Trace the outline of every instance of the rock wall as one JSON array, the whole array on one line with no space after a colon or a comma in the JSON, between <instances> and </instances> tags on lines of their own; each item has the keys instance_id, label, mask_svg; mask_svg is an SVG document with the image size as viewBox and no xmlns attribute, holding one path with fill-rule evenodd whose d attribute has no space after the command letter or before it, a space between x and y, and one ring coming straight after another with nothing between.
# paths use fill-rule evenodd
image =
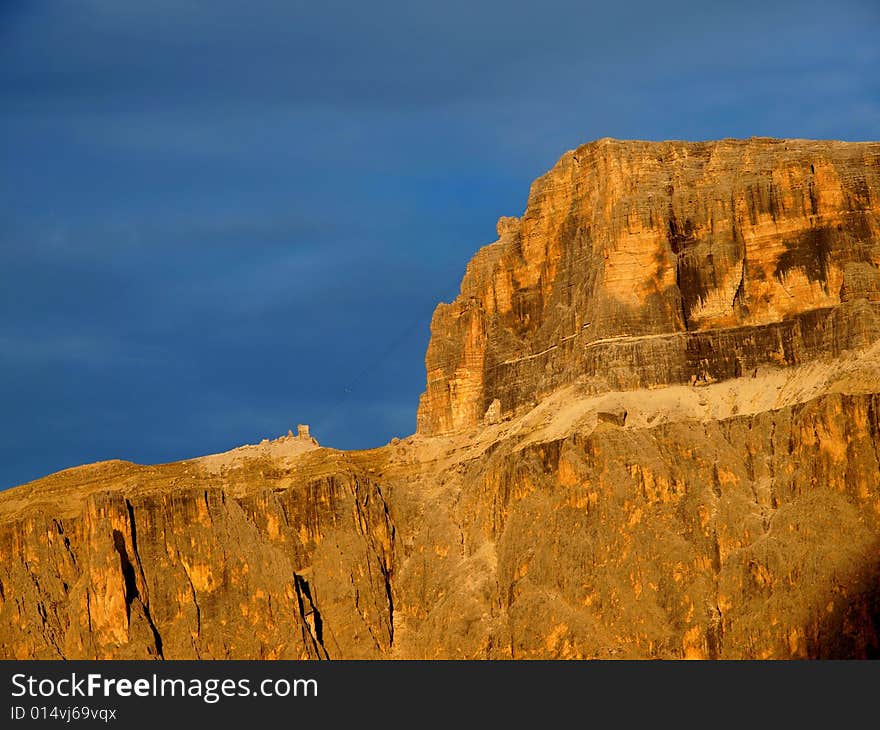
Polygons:
<instances>
[{"instance_id":1,"label":"rock wall","mask_svg":"<svg viewBox=\"0 0 880 730\"><path fill-rule=\"evenodd\" d=\"M128 471L104 476L112 490L91 491L74 514L59 516L59 509L28 510L24 516L5 520L0 531L0 656L7 658L226 658L297 659L329 657L374 658L387 654L393 639L393 611L389 584L394 534L380 490L366 479L346 472L298 484L296 488L262 487L259 471L250 476L257 488L238 496L211 485L205 473L180 486L187 473L176 464L159 471L160 490L141 492L125 484L125 476L140 474L133 464Z\"/></svg>"},{"instance_id":2,"label":"rock wall","mask_svg":"<svg viewBox=\"0 0 880 730\"><path fill-rule=\"evenodd\" d=\"M180 463L146 467L117 461L79 467L0 493L0 658L789 658L880 657L880 145L756 139L693 144L598 141L568 154L533 186L524 217L498 221L499 241L479 251L467 268L459 298L434 313L418 433L378 449L344 453L290 436Z\"/></svg>"},{"instance_id":3,"label":"rock wall","mask_svg":"<svg viewBox=\"0 0 880 730\"><path fill-rule=\"evenodd\" d=\"M509 415L535 404L543 394L578 379L594 379L597 386L632 387L729 376L741 365L835 354L839 346L863 346L862 327L876 329L876 315L835 313L833 308L852 301L880 302L880 145L762 139L694 143L623 142L604 138L565 154L553 169L533 184L523 217L499 220L498 241L481 250L468 265L457 300L437 307L431 324L432 336L426 357L427 385L417 413L420 434L450 433L477 426L494 398ZM835 327L841 320L850 331L846 338L817 341L803 315L819 310L836 319L819 326ZM669 347L654 338L672 334L683 335ZM700 333L721 331L725 343Z\"/></svg>"},{"instance_id":4,"label":"rock wall","mask_svg":"<svg viewBox=\"0 0 880 730\"><path fill-rule=\"evenodd\" d=\"M680 422L630 430L609 425L520 448L499 445L491 455L444 479L448 502L455 505L444 519L417 518L432 508L416 498L408 509L399 505L400 520L409 515L413 557L397 573L398 608L410 624L399 652L422 658L696 658L711 659L866 658L880 656L880 395L824 396L795 407L708 423Z\"/></svg>"}]
</instances>

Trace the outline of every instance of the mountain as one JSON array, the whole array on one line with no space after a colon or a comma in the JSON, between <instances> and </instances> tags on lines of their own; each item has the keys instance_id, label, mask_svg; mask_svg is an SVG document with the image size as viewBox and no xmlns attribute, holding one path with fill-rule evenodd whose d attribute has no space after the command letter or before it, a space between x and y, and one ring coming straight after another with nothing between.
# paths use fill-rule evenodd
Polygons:
<instances>
[{"instance_id":1,"label":"mountain","mask_svg":"<svg viewBox=\"0 0 880 730\"><path fill-rule=\"evenodd\" d=\"M0 658L753 658L872 657L880 654L880 144L754 138L701 143L598 140L570 152L533 184L523 216L498 220L498 240L480 250L468 265L458 298L434 311L416 434L370 451L346 452L321 447L305 433L188 461L149 467L117 461L72 468L0 494Z\"/></svg>"}]
</instances>

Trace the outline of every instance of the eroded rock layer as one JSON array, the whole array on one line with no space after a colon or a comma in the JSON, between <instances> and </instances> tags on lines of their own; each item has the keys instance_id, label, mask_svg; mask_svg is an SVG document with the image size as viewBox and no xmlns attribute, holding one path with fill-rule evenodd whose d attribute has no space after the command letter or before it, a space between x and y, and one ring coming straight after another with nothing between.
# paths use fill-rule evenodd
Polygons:
<instances>
[{"instance_id":1,"label":"eroded rock layer","mask_svg":"<svg viewBox=\"0 0 880 730\"><path fill-rule=\"evenodd\" d=\"M0 493L0 658L795 658L880 657L880 145L755 139L692 144L597 141L568 154L533 186L524 217L498 221L499 241L481 250L469 264L459 299L435 312L417 434L370 451L341 453L294 434L190 461L149 467L118 461L79 467Z\"/></svg>"},{"instance_id":2,"label":"eroded rock layer","mask_svg":"<svg viewBox=\"0 0 880 730\"><path fill-rule=\"evenodd\" d=\"M842 303L880 300L880 145L759 139L696 143L622 142L605 138L565 154L551 171L534 182L523 217L499 220L499 240L480 251L469 265L457 300L436 309L427 357L428 383L419 408L418 431L425 434L451 433L477 425L495 399L504 413L518 413L555 388L579 379L592 379L596 387L634 387L730 377L741 368L772 361L787 364L822 355L835 356L841 344L860 346L874 337L878 319L834 310ZM848 332L831 334L839 326Z\"/></svg>"},{"instance_id":3,"label":"eroded rock layer","mask_svg":"<svg viewBox=\"0 0 880 730\"><path fill-rule=\"evenodd\" d=\"M0 592L0 655L7 657L173 658L326 658L331 654L365 659L387 651L393 641L393 613L389 587L394 531L378 485L344 470L296 483L294 490L265 475L266 463L253 464L222 480L223 489L195 465L142 468L122 461L93 467L88 475L92 480L71 512L51 503L28 506L21 515L5 520L0 535L2 588ZM240 478L257 487L243 491L229 488ZM346 628L338 637L334 630L338 625Z\"/></svg>"}]
</instances>

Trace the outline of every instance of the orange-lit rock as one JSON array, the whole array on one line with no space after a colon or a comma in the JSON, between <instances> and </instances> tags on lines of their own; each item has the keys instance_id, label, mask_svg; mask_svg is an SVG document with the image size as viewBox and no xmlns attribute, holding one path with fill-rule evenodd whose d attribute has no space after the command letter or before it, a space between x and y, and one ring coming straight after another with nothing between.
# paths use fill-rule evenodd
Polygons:
<instances>
[{"instance_id":1,"label":"orange-lit rock","mask_svg":"<svg viewBox=\"0 0 880 730\"><path fill-rule=\"evenodd\" d=\"M458 299L436 308L427 358L427 386L419 408L418 430L425 435L454 432L477 425L491 402L498 398L505 412L517 412L559 386L583 379L597 387L632 387L731 377L770 359L790 363L837 352L852 340L862 344L877 334L877 317L836 308L844 301L880 302L880 145L766 139L649 143L602 139L565 154L553 169L533 184L524 216L499 220L499 240L481 250L468 266ZM868 338L861 338L863 325L872 329Z\"/></svg>"},{"instance_id":2,"label":"orange-lit rock","mask_svg":"<svg viewBox=\"0 0 880 730\"><path fill-rule=\"evenodd\" d=\"M307 432L184 462L148 467L117 461L79 467L0 493L0 658L755 658L878 657L880 643L880 145L755 139L706 143L597 141L569 153L534 185L523 217L498 220L498 241L479 251L466 269L460 297L435 311L417 433L381 448L347 453L319 447Z\"/></svg>"}]
</instances>

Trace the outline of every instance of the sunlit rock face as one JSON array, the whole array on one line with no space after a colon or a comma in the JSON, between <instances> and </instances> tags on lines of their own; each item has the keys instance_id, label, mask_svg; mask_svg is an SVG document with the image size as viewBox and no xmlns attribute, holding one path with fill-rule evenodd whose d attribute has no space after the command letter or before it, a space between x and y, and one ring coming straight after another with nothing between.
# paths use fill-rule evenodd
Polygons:
<instances>
[{"instance_id":1,"label":"sunlit rock face","mask_svg":"<svg viewBox=\"0 0 880 730\"><path fill-rule=\"evenodd\" d=\"M533 186L524 216L498 220L498 241L480 250L467 267L459 298L435 311L417 433L374 450L345 452L320 447L307 429L193 460L150 467L115 461L79 467L0 493L0 658L769 658L876 657L880 650L880 144L753 139L701 143L596 141L567 154Z\"/></svg>"},{"instance_id":2,"label":"sunlit rock face","mask_svg":"<svg viewBox=\"0 0 880 730\"><path fill-rule=\"evenodd\" d=\"M859 302L880 302L880 145L759 139L696 143L672 142L626 142L602 139L565 154L552 170L533 184L524 216L499 220L498 241L482 249L469 264L458 299L436 309L427 357L427 387L419 408L418 430L425 435L454 432L477 425L496 397L505 412L516 414L559 386L579 381L602 387L629 388L735 377L763 362L792 364L868 342L877 334L877 314Z\"/></svg>"}]
</instances>

